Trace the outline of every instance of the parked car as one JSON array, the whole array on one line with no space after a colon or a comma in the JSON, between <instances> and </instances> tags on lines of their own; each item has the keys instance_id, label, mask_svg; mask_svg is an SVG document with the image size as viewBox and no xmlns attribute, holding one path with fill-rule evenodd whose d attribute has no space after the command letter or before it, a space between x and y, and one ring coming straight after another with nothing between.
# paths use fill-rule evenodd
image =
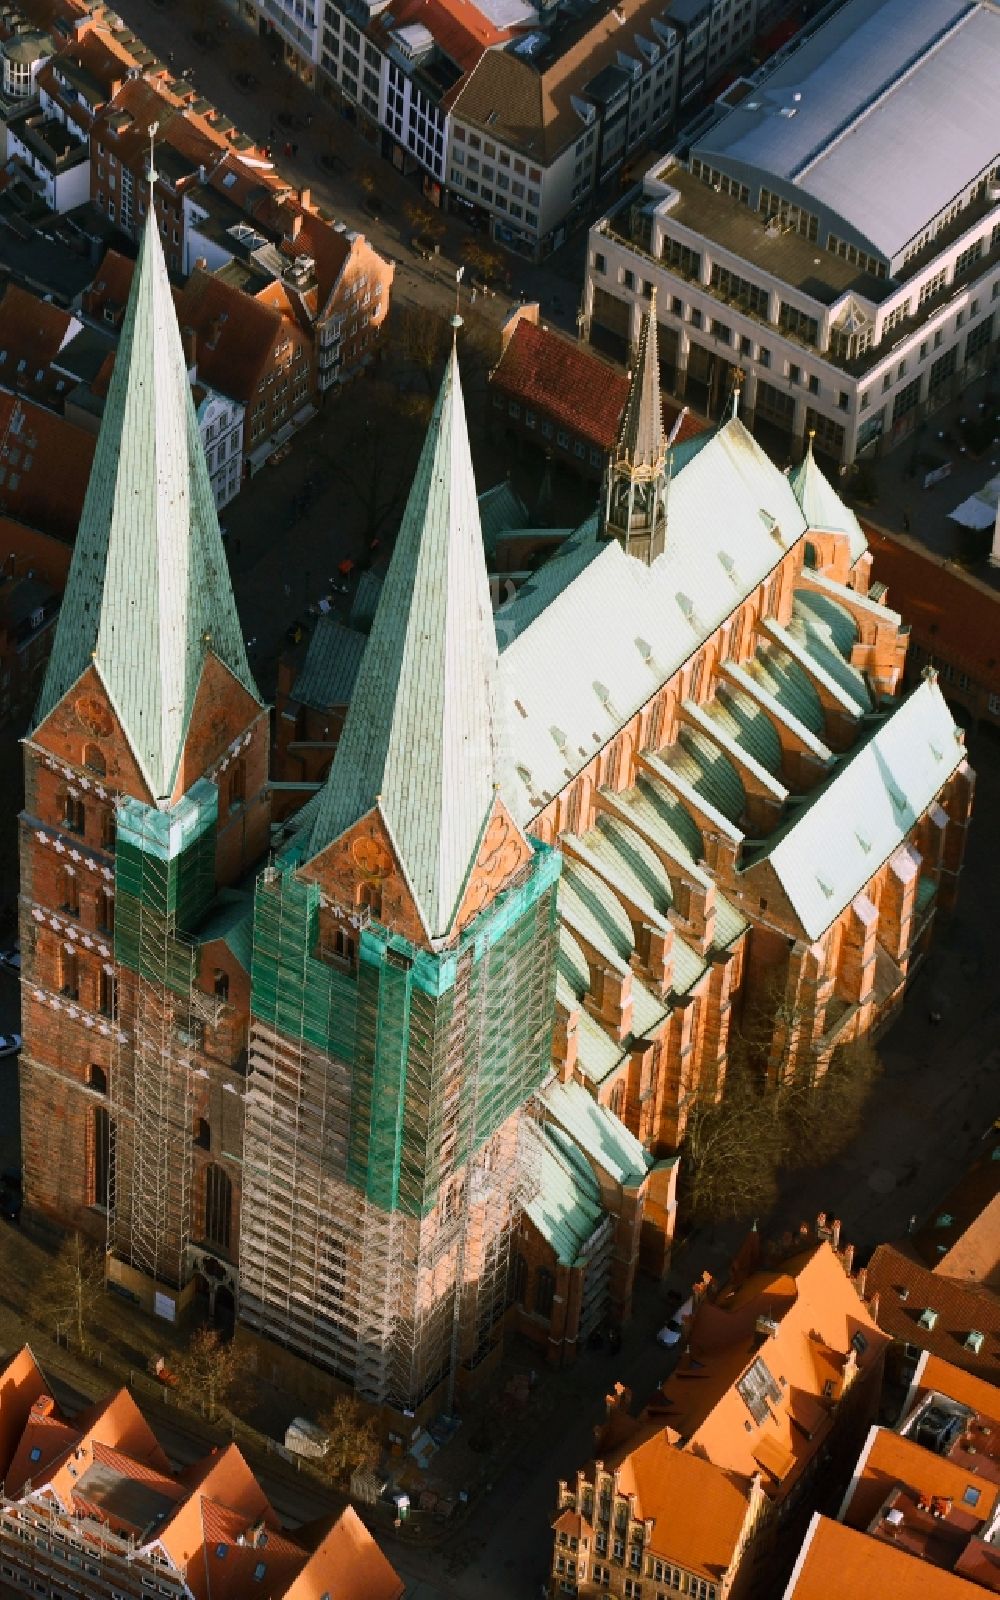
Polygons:
<instances>
[{"instance_id":1,"label":"parked car","mask_svg":"<svg viewBox=\"0 0 1000 1600\"><path fill-rule=\"evenodd\" d=\"M0 1034L0 1059L13 1055L20 1052L22 1041L20 1034L13 1033L8 1035Z\"/></svg>"},{"instance_id":2,"label":"parked car","mask_svg":"<svg viewBox=\"0 0 1000 1600\"><path fill-rule=\"evenodd\" d=\"M0 951L0 967L4 967L13 972L19 973L21 969L21 956L19 943L15 942L12 946Z\"/></svg>"}]
</instances>

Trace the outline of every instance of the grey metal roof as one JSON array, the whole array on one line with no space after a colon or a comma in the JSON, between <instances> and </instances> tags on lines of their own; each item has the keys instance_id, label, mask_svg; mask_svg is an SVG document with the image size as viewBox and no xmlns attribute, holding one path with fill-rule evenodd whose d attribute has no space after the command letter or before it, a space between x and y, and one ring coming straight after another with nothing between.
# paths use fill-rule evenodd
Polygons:
<instances>
[{"instance_id":1,"label":"grey metal roof","mask_svg":"<svg viewBox=\"0 0 1000 1600\"><path fill-rule=\"evenodd\" d=\"M791 185L842 219L888 259L899 253L1000 152L1000 12L992 4L957 0L850 0L692 149L692 154L723 170L736 169Z\"/></svg>"},{"instance_id":2,"label":"grey metal roof","mask_svg":"<svg viewBox=\"0 0 1000 1600\"><path fill-rule=\"evenodd\" d=\"M341 737L309 842L312 856L378 806L431 940L447 936L498 789L514 810L499 700L497 650L457 355L453 348L429 427Z\"/></svg>"},{"instance_id":3,"label":"grey metal roof","mask_svg":"<svg viewBox=\"0 0 1000 1600\"><path fill-rule=\"evenodd\" d=\"M206 656L213 652L255 699L260 700L247 661L188 379L187 370L157 228L146 223L54 642L35 716L37 727L92 663L100 676L155 801L166 803L172 792L190 716Z\"/></svg>"}]
</instances>

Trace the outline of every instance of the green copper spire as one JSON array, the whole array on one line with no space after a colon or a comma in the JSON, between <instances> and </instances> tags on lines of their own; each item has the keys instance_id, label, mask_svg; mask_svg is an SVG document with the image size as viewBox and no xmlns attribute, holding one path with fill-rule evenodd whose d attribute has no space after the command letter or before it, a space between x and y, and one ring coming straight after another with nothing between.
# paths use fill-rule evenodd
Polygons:
<instances>
[{"instance_id":1,"label":"green copper spire","mask_svg":"<svg viewBox=\"0 0 1000 1600\"><path fill-rule=\"evenodd\" d=\"M337 751L314 823L309 852L312 857L377 807L393 842L429 937L436 940L449 934L498 786L512 810L498 694L498 659L476 492L456 353L453 349L433 413Z\"/></svg>"},{"instance_id":2,"label":"green copper spire","mask_svg":"<svg viewBox=\"0 0 1000 1600\"><path fill-rule=\"evenodd\" d=\"M211 487L191 398L187 369L154 214L149 208L53 648L34 719L37 727L92 663L100 676L156 802L165 803L171 794L206 653L211 650L253 696L260 699L250 672L224 554Z\"/></svg>"}]
</instances>

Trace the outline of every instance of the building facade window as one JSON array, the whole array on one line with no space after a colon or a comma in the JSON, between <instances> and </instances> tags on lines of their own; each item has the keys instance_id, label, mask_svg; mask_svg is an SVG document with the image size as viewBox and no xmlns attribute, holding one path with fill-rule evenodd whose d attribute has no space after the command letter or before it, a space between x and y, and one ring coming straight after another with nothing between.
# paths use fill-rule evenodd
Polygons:
<instances>
[{"instance_id":1,"label":"building facade window","mask_svg":"<svg viewBox=\"0 0 1000 1600\"><path fill-rule=\"evenodd\" d=\"M230 1245L232 1221L232 1185L229 1176L220 1165L212 1163L205 1170L205 1237L208 1242L227 1251Z\"/></svg>"},{"instance_id":2,"label":"building facade window","mask_svg":"<svg viewBox=\"0 0 1000 1600\"><path fill-rule=\"evenodd\" d=\"M92 1114L93 1157L92 1162L92 1205L106 1210L110 1208L114 1195L115 1125L106 1107L97 1105Z\"/></svg>"}]
</instances>

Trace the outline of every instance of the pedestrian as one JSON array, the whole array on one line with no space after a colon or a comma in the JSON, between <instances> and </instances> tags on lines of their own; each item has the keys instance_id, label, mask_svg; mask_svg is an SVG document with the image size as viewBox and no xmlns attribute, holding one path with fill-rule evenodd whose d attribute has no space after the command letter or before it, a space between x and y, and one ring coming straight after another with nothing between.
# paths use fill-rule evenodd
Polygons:
<instances>
[{"instance_id":1,"label":"pedestrian","mask_svg":"<svg viewBox=\"0 0 1000 1600\"><path fill-rule=\"evenodd\" d=\"M911 520L909 512L904 512L902 520L903 531L908 534L911 530Z\"/></svg>"},{"instance_id":2,"label":"pedestrian","mask_svg":"<svg viewBox=\"0 0 1000 1600\"><path fill-rule=\"evenodd\" d=\"M313 121L313 117L311 113L306 116L305 122L307 130L311 128Z\"/></svg>"}]
</instances>

